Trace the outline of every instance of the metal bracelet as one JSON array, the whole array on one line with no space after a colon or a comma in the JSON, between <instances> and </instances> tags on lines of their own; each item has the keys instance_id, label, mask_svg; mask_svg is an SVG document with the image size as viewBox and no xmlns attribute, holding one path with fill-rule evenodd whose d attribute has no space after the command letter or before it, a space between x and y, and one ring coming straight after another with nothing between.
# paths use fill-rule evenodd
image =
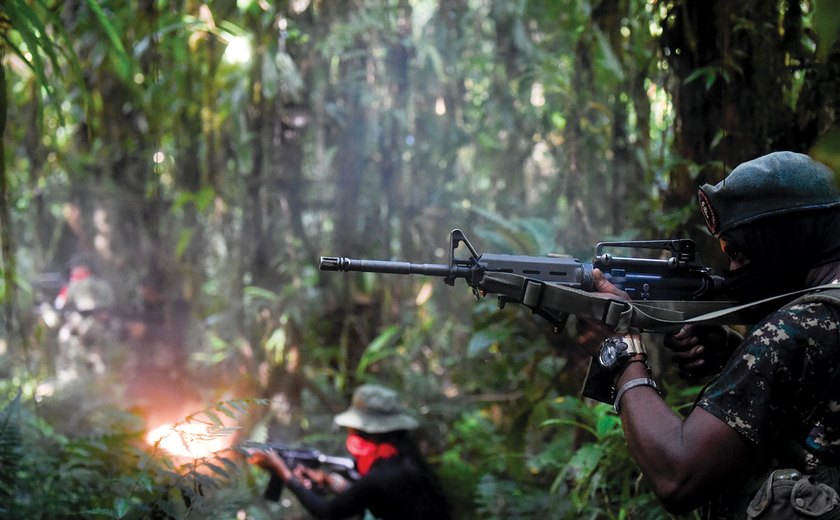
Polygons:
<instances>
[{"instance_id":1,"label":"metal bracelet","mask_svg":"<svg viewBox=\"0 0 840 520\"><path fill-rule=\"evenodd\" d=\"M659 387L653 379L647 378L637 378L626 382L625 384L620 387L616 394L616 398L614 404L615 413L620 413L620 402L625 392L637 386L649 386L656 390L657 393L661 393Z\"/></svg>"}]
</instances>

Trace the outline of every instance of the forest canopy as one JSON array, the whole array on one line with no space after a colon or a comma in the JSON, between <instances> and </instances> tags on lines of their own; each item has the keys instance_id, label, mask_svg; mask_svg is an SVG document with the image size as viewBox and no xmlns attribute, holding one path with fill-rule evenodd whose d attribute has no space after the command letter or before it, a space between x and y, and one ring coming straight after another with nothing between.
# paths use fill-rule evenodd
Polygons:
<instances>
[{"instance_id":1,"label":"forest canopy","mask_svg":"<svg viewBox=\"0 0 840 520\"><path fill-rule=\"evenodd\" d=\"M450 230L460 228L480 251L529 255L568 254L589 262L597 241L688 237L696 241L706 264L719 269L722 260L694 204L698 185L720 181L738 163L778 149L808 153L840 172L840 13L830 0L237 0L196 1L6 0L0 6L0 227L4 333L0 353L0 517L87 517L264 518L295 507L259 501L266 476L247 466L231 446L272 438L339 453L342 437L330 424L358 384L379 383L395 388L421 419L423 444L461 518L666 517L625 451L619 420L605 407L578 397L587 362L571 325L559 332L523 309L474 298L464 283L447 286L434 278L318 271L318 257L332 255L446 264ZM158 426L175 424L220 441L209 453L181 455L146 435ZM678 378L653 356L675 408L688 406L697 388ZM71 276L86 284L69 292Z\"/></svg>"}]
</instances>

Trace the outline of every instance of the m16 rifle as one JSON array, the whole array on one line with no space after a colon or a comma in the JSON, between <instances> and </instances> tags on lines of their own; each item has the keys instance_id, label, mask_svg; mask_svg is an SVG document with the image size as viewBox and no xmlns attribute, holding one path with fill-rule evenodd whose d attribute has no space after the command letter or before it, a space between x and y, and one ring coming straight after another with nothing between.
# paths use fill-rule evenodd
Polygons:
<instances>
[{"instance_id":1,"label":"m16 rifle","mask_svg":"<svg viewBox=\"0 0 840 520\"><path fill-rule=\"evenodd\" d=\"M337 473L346 479L353 481L358 479L359 475L355 467L355 463L352 458L327 455L316 449L308 448L293 448L282 444L269 442L259 445L260 449L272 450L279 455L290 469L300 466L311 468L321 468L331 473ZM276 474L272 472L270 478L263 495L266 500L279 501L285 482Z\"/></svg>"},{"instance_id":2,"label":"m16 rifle","mask_svg":"<svg viewBox=\"0 0 840 520\"><path fill-rule=\"evenodd\" d=\"M489 294L498 295L500 309L508 303L523 304L561 330L569 315L593 318L620 329L634 327L649 331L671 329L680 324L695 321L723 324L744 323L743 316L728 311L734 306L733 302L716 300L723 280L700 262L695 242L689 239L601 242L596 245L592 263L584 263L570 256L529 256L489 253L479 254L460 229L455 229L450 233L449 264L427 264L332 257L320 257L320 269L324 271L349 271L400 274L416 274L441 277L446 284L451 285L460 277L471 287L476 298ZM594 292L593 269L599 269L607 280L630 295L630 301ZM609 252L617 248L655 250L668 254L667 258L644 258L617 256ZM462 244L466 248L468 256L455 254Z\"/></svg>"}]
</instances>

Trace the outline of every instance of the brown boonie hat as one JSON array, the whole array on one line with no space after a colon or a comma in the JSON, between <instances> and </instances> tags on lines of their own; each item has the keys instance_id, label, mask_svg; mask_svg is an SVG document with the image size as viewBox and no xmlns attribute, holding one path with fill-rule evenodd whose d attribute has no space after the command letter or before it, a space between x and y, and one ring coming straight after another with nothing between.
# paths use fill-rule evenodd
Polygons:
<instances>
[{"instance_id":1,"label":"brown boonie hat","mask_svg":"<svg viewBox=\"0 0 840 520\"><path fill-rule=\"evenodd\" d=\"M418 428L418 421L406 413L400 405L396 391L377 385L361 385L353 394L350 408L333 419L336 425L375 434L401 430L409 430Z\"/></svg>"}]
</instances>

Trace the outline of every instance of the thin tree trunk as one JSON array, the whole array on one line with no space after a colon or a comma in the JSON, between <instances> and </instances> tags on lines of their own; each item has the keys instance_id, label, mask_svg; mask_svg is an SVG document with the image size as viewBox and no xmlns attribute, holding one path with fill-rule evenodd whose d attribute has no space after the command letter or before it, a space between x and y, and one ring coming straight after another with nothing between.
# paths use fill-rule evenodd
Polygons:
<instances>
[{"instance_id":1,"label":"thin tree trunk","mask_svg":"<svg viewBox=\"0 0 840 520\"><path fill-rule=\"evenodd\" d=\"M16 292L16 264L14 235L12 231L11 214L9 204L10 200L9 185L5 167L5 155L4 136L7 117L8 101L6 87L5 66L3 66L3 51L0 47L0 248L2 256L2 263L3 279L5 291L3 295L4 317L4 327L7 338L13 338L14 331ZM26 334L21 333L24 360L27 370L31 372L32 368L30 362L29 347Z\"/></svg>"}]
</instances>

